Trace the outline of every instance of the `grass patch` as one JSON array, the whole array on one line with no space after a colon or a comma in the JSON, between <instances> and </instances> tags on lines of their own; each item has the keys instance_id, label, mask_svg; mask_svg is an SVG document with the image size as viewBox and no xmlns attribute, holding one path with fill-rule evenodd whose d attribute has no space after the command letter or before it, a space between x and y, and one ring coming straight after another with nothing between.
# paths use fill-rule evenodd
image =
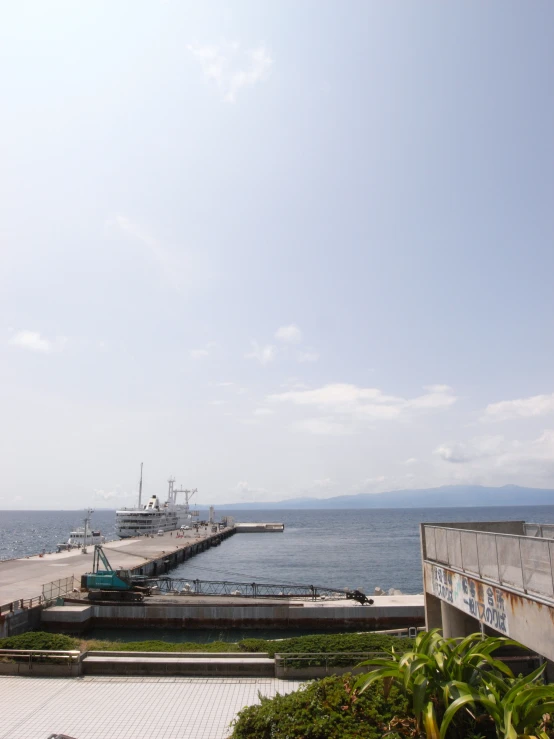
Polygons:
<instances>
[{"instance_id":1,"label":"grass patch","mask_svg":"<svg viewBox=\"0 0 554 739\"><path fill-rule=\"evenodd\" d=\"M114 641L104 640L86 640L81 642L81 647L82 651L125 651L148 652L208 652L212 653L223 652L237 652L242 651L237 643L231 643L220 641L216 641L204 644L200 644L195 642L184 642L174 643L158 640L154 640L131 642Z\"/></svg>"}]
</instances>

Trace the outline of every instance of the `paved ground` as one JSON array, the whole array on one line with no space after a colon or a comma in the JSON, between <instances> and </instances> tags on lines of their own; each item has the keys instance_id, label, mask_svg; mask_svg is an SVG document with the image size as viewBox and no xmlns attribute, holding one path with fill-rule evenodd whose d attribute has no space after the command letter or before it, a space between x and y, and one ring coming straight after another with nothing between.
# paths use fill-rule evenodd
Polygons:
<instances>
[{"instance_id":1,"label":"paved ground","mask_svg":"<svg viewBox=\"0 0 554 739\"><path fill-rule=\"evenodd\" d=\"M76 739L224 739L230 735L229 725L238 711L244 706L259 703L258 692L265 696L287 693L297 689L301 683L267 678L135 678L110 677L60 678L14 677L0 677L0 691L2 698L0 739L45 739L54 733L64 733Z\"/></svg>"},{"instance_id":2,"label":"paved ground","mask_svg":"<svg viewBox=\"0 0 554 739\"><path fill-rule=\"evenodd\" d=\"M18 559L0 561L0 605L22 598L32 598L42 594L42 584L73 575L80 581L81 574L92 571L93 546L88 546L88 554L82 554L79 549L74 549L69 552L47 553L42 557L36 556ZM151 538L124 539L106 543L103 547L111 565L117 569L129 569L149 560L158 558L175 550L199 541L213 535L202 529L199 535L194 531L184 532L184 537L177 538L177 532L167 532L162 536Z\"/></svg>"}]
</instances>

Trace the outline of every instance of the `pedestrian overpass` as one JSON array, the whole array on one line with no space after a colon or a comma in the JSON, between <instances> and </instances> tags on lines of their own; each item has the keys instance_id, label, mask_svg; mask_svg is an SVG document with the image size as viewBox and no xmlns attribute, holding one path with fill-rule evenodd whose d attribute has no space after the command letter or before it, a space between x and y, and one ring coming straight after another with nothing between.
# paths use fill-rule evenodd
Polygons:
<instances>
[{"instance_id":1,"label":"pedestrian overpass","mask_svg":"<svg viewBox=\"0 0 554 739\"><path fill-rule=\"evenodd\" d=\"M479 630L487 634L501 634L517 640L549 661L554 663L554 525L526 523L522 521L421 524L421 543L427 629L441 627L445 637L464 636ZM554 672L549 664L549 672Z\"/></svg>"}]
</instances>

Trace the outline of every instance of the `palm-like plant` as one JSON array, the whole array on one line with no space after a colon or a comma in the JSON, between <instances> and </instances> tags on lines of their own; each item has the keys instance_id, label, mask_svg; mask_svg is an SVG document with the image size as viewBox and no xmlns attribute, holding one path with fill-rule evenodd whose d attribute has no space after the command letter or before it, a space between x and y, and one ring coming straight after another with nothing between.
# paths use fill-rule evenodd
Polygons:
<instances>
[{"instance_id":1,"label":"palm-like plant","mask_svg":"<svg viewBox=\"0 0 554 739\"><path fill-rule=\"evenodd\" d=\"M516 681L510 668L491 654L501 646L513 645L520 647L519 643L504 637L483 637L479 632L462 639L445 639L437 629L419 634L412 651L397 655L393 649L389 659L374 659L363 662L360 666L371 666L377 668L357 679L356 687L362 692L375 681L383 680L386 693L393 682L398 685L412 698L412 708L419 730L423 729L428 739L443 739L452 720L461 708L468 716L477 701L491 716L497 728L513 724L515 732L534 726L540 718L541 700L554 694L549 687L539 693L535 683L542 671L536 671L523 682ZM510 712L500 724L500 713L507 705ZM514 739L518 734L498 733L499 738ZM525 686L527 693L521 702L517 697ZM552 710L547 703L542 713Z\"/></svg>"},{"instance_id":2,"label":"palm-like plant","mask_svg":"<svg viewBox=\"0 0 554 739\"><path fill-rule=\"evenodd\" d=\"M453 688L460 694L447 708L442 721L440 731L440 739L444 739L448 727L458 711L465 706L479 704L484 708L494 721L498 739L517 739L522 736L531 739L549 739L548 734L542 730L537 734L530 734L540 722L544 715L554 711L554 687L537 684L546 666L543 665L527 676L507 679L491 673L484 676L478 690L471 689L467 684L461 683L454 684Z\"/></svg>"}]
</instances>

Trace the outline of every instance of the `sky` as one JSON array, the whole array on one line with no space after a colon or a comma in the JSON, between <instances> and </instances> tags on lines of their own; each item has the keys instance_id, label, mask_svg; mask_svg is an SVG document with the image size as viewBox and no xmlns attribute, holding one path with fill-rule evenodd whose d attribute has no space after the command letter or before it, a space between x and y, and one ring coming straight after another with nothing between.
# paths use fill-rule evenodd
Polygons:
<instances>
[{"instance_id":1,"label":"sky","mask_svg":"<svg viewBox=\"0 0 554 739\"><path fill-rule=\"evenodd\" d=\"M0 31L0 389L1 509L129 506L136 500L140 463L144 463L144 493L164 495L169 475L186 488L197 488L200 504L277 500L459 484L554 486L554 188L553 5L550 0L421 2L294 0L189 2L185 0L24 0L4 6Z\"/></svg>"}]
</instances>

